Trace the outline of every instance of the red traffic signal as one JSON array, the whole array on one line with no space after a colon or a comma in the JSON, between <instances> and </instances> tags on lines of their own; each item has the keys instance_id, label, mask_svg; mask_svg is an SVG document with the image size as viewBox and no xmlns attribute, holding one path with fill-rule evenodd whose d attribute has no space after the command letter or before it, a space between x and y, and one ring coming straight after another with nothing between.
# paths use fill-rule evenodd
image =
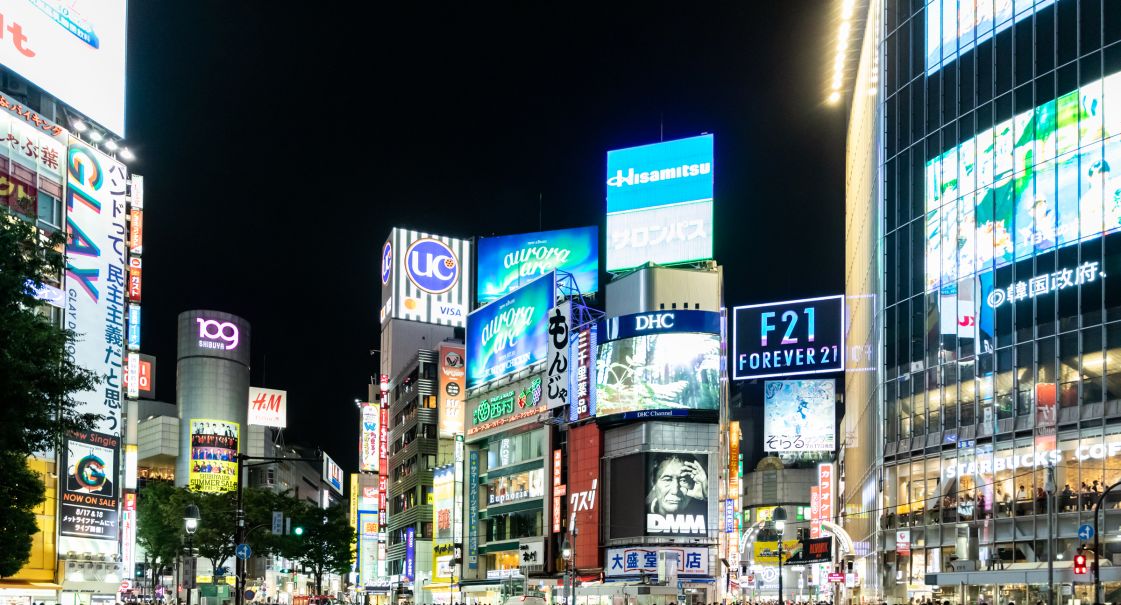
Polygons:
<instances>
[{"instance_id":1,"label":"red traffic signal","mask_svg":"<svg viewBox=\"0 0 1121 605\"><path fill-rule=\"evenodd\" d=\"M1087 567L1086 556L1082 554L1078 554L1074 556L1073 565L1073 570L1074 574L1079 575L1084 575L1087 571Z\"/></svg>"}]
</instances>

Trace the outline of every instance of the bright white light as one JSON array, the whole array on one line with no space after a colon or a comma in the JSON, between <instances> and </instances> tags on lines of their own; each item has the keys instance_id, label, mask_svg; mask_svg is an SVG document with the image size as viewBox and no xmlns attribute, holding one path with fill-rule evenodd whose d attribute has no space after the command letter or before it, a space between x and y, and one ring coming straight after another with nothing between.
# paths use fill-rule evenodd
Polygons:
<instances>
[{"instance_id":1,"label":"bright white light","mask_svg":"<svg viewBox=\"0 0 1121 605\"><path fill-rule=\"evenodd\" d=\"M115 151L119 148L117 144L114 140L110 139L105 142L104 146L106 150L111 151Z\"/></svg>"},{"instance_id":2,"label":"bright white light","mask_svg":"<svg viewBox=\"0 0 1121 605\"><path fill-rule=\"evenodd\" d=\"M126 147L121 149L120 156L123 160L127 161L131 161L136 158L133 153Z\"/></svg>"},{"instance_id":3,"label":"bright white light","mask_svg":"<svg viewBox=\"0 0 1121 605\"><path fill-rule=\"evenodd\" d=\"M88 135L88 138L93 142L97 143L103 140L103 135L96 131L91 130Z\"/></svg>"},{"instance_id":4,"label":"bright white light","mask_svg":"<svg viewBox=\"0 0 1121 605\"><path fill-rule=\"evenodd\" d=\"M75 131L80 133L87 131L89 127L84 121L80 120L75 120L72 124Z\"/></svg>"},{"instance_id":5,"label":"bright white light","mask_svg":"<svg viewBox=\"0 0 1121 605\"><path fill-rule=\"evenodd\" d=\"M839 92L835 91L830 94L829 98L829 102L834 103L838 102L840 100L840 96Z\"/></svg>"}]
</instances>

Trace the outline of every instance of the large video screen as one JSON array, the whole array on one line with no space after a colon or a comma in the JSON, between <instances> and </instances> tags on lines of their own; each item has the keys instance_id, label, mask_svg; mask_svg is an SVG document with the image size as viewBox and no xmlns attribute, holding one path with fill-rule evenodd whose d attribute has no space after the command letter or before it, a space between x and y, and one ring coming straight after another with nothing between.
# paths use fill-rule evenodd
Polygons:
<instances>
[{"instance_id":1,"label":"large video screen","mask_svg":"<svg viewBox=\"0 0 1121 605\"><path fill-rule=\"evenodd\" d=\"M610 151L607 155L607 172L606 189L607 207L606 268L610 271L630 269L648 263L669 264L708 259L712 257L713 205L713 134Z\"/></svg>"},{"instance_id":2,"label":"large video screen","mask_svg":"<svg viewBox=\"0 0 1121 605\"><path fill-rule=\"evenodd\" d=\"M1098 236L1121 227L1121 176L1112 174L1112 168L1121 166L1121 112L1106 111L1106 103L1121 98L1121 74L1113 74L1006 120L929 161L926 166L926 288L949 296L956 293L958 280L1040 253ZM1052 279L1042 291L1028 290L1028 296L1056 289Z\"/></svg>"},{"instance_id":3,"label":"large video screen","mask_svg":"<svg viewBox=\"0 0 1121 605\"><path fill-rule=\"evenodd\" d=\"M600 343L597 350L596 385L597 415L630 414L641 415L657 411L684 412L695 410L717 410L719 401L720 339L716 334L692 333L662 333L627 338Z\"/></svg>"},{"instance_id":4,"label":"large video screen","mask_svg":"<svg viewBox=\"0 0 1121 605\"><path fill-rule=\"evenodd\" d=\"M555 300L555 273L549 273L468 315L466 328L467 342L467 388L471 389L545 360L547 355L547 315Z\"/></svg>"},{"instance_id":5,"label":"large video screen","mask_svg":"<svg viewBox=\"0 0 1121 605\"><path fill-rule=\"evenodd\" d=\"M664 453L651 453L647 455L646 524L646 533L656 535L707 535L709 487L708 454Z\"/></svg>"},{"instance_id":6,"label":"large video screen","mask_svg":"<svg viewBox=\"0 0 1121 605\"><path fill-rule=\"evenodd\" d=\"M1038 11L1054 3L1054 0L1016 0L1014 8L1012 0L981 0L975 3L971 0L960 2L956 0L928 0L925 13L927 32L926 58L927 74L932 73L1006 29L1033 14L1033 10Z\"/></svg>"},{"instance_id":7,"label":"large video screen","mask_svg":"<svg viewBox=\"0 0 1121 605\"><path fill-rule=\"evenodd\" d=\"M835 413L836 403L834 379L764 381L764 452L833 452L836 446L835 436L836 430Z\"/></svg>"},{"instance_id":8,"label":"large video screen","mask_svg":"<svg viewBox=\"0 0 1121 605\"><path fill-rule=\"evenodd\" d=\"M591 226L505 236L480 238L478 242L477 283L477 300L481 303L490 302L555 269L572 274L581 293L585 295L595 293L599 286L599 227Z\"/></svg>"}]
</instances>

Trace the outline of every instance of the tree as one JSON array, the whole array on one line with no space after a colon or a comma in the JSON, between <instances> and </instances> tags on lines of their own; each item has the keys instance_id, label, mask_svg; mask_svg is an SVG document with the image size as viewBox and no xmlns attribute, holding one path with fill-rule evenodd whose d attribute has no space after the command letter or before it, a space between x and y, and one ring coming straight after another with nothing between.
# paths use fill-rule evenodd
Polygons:
<instances>
[{"instance_id":1,"label":"tree","mask_svg":"<svg viewBox=\"0 0 1121 605\"><path fill-rule=\"evenodd\" d=\"M153 569L158 569L173 562L179 553L183 551L185 529L183 517L188 499L187 490L162 482L150 482L138 493L137 514L137 542L147 553L148 561ZM156 582L158 574L154 573L152 582Z\"/></svg>"},{"instance_id":2,"label":"tree","mask_svg":"<svg viewBox=\"0 0 1121 605\"><path fill-rule=\"evenodd\" d=\"M28 560L33 536L38 530L33 509L45 499L45 484L26 466L26 458L33 453L60 448L68 431L89 431L101 417L95 414L80 414L73 393L92 389L97 383L96 375L76 365L67 355L67 349L74 345L76 335L54 325L37 311L40 303L33 294L46 277L59 275L63 267L63 236L58 233L48 235L6 211L0 211L0 369L0 392L3 398L3 420L0 424L0 470L7 484L0 491L0 536L4 537L4 547L0 556L0 578L16 573ZM32 200L21 197L20 206L31 207Z\"/></svg>"},{"instance_id":3,"label":"tree","mask_svg":"<svg viewBox=\"0 0 1121 605\"><path fill-rule=\"evenodd\" d=\"M303 526L303 535L299 536L293 535L287 536L278 552L286 558L297 561L309 569L315 578L317 594L322 594L322 576L327 573L345 574L350 571L352 552L351 547L356 535L355 530L349 523L347 512L340 504L324 509L307 502L300 501L293 512L292 526Z\"/></svg>"}]
</instances>

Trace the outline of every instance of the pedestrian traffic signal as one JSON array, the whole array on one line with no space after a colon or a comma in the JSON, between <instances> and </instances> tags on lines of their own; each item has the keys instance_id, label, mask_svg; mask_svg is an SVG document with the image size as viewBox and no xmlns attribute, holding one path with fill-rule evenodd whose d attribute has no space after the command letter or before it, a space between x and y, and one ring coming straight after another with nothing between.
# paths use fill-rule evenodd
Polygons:
<instances>
[{"instance_id":1,"label":"pedestrian traffic signal","mask_svg":"<svg viewBox=\"0 0 1121 605\"><path fill-rule=\"evenodd\" d=\"M1073 563L1073 572L1077 575L1083 575L1087 573L1087 567L1086 556L1080 552L1075 555Z\"/></svg>"},{"instance_id":2,"label":"pedestrian traffic signal","mask_svg":"<svg viewBox=\"0 0 1121 605\"><path fill-rule=\"evenodd\" d=\"M294 528L293 529L293 533L298 536L302 536L304 532L304 528L302 526L298 526Z\"/></svg>"}]
</instances>

